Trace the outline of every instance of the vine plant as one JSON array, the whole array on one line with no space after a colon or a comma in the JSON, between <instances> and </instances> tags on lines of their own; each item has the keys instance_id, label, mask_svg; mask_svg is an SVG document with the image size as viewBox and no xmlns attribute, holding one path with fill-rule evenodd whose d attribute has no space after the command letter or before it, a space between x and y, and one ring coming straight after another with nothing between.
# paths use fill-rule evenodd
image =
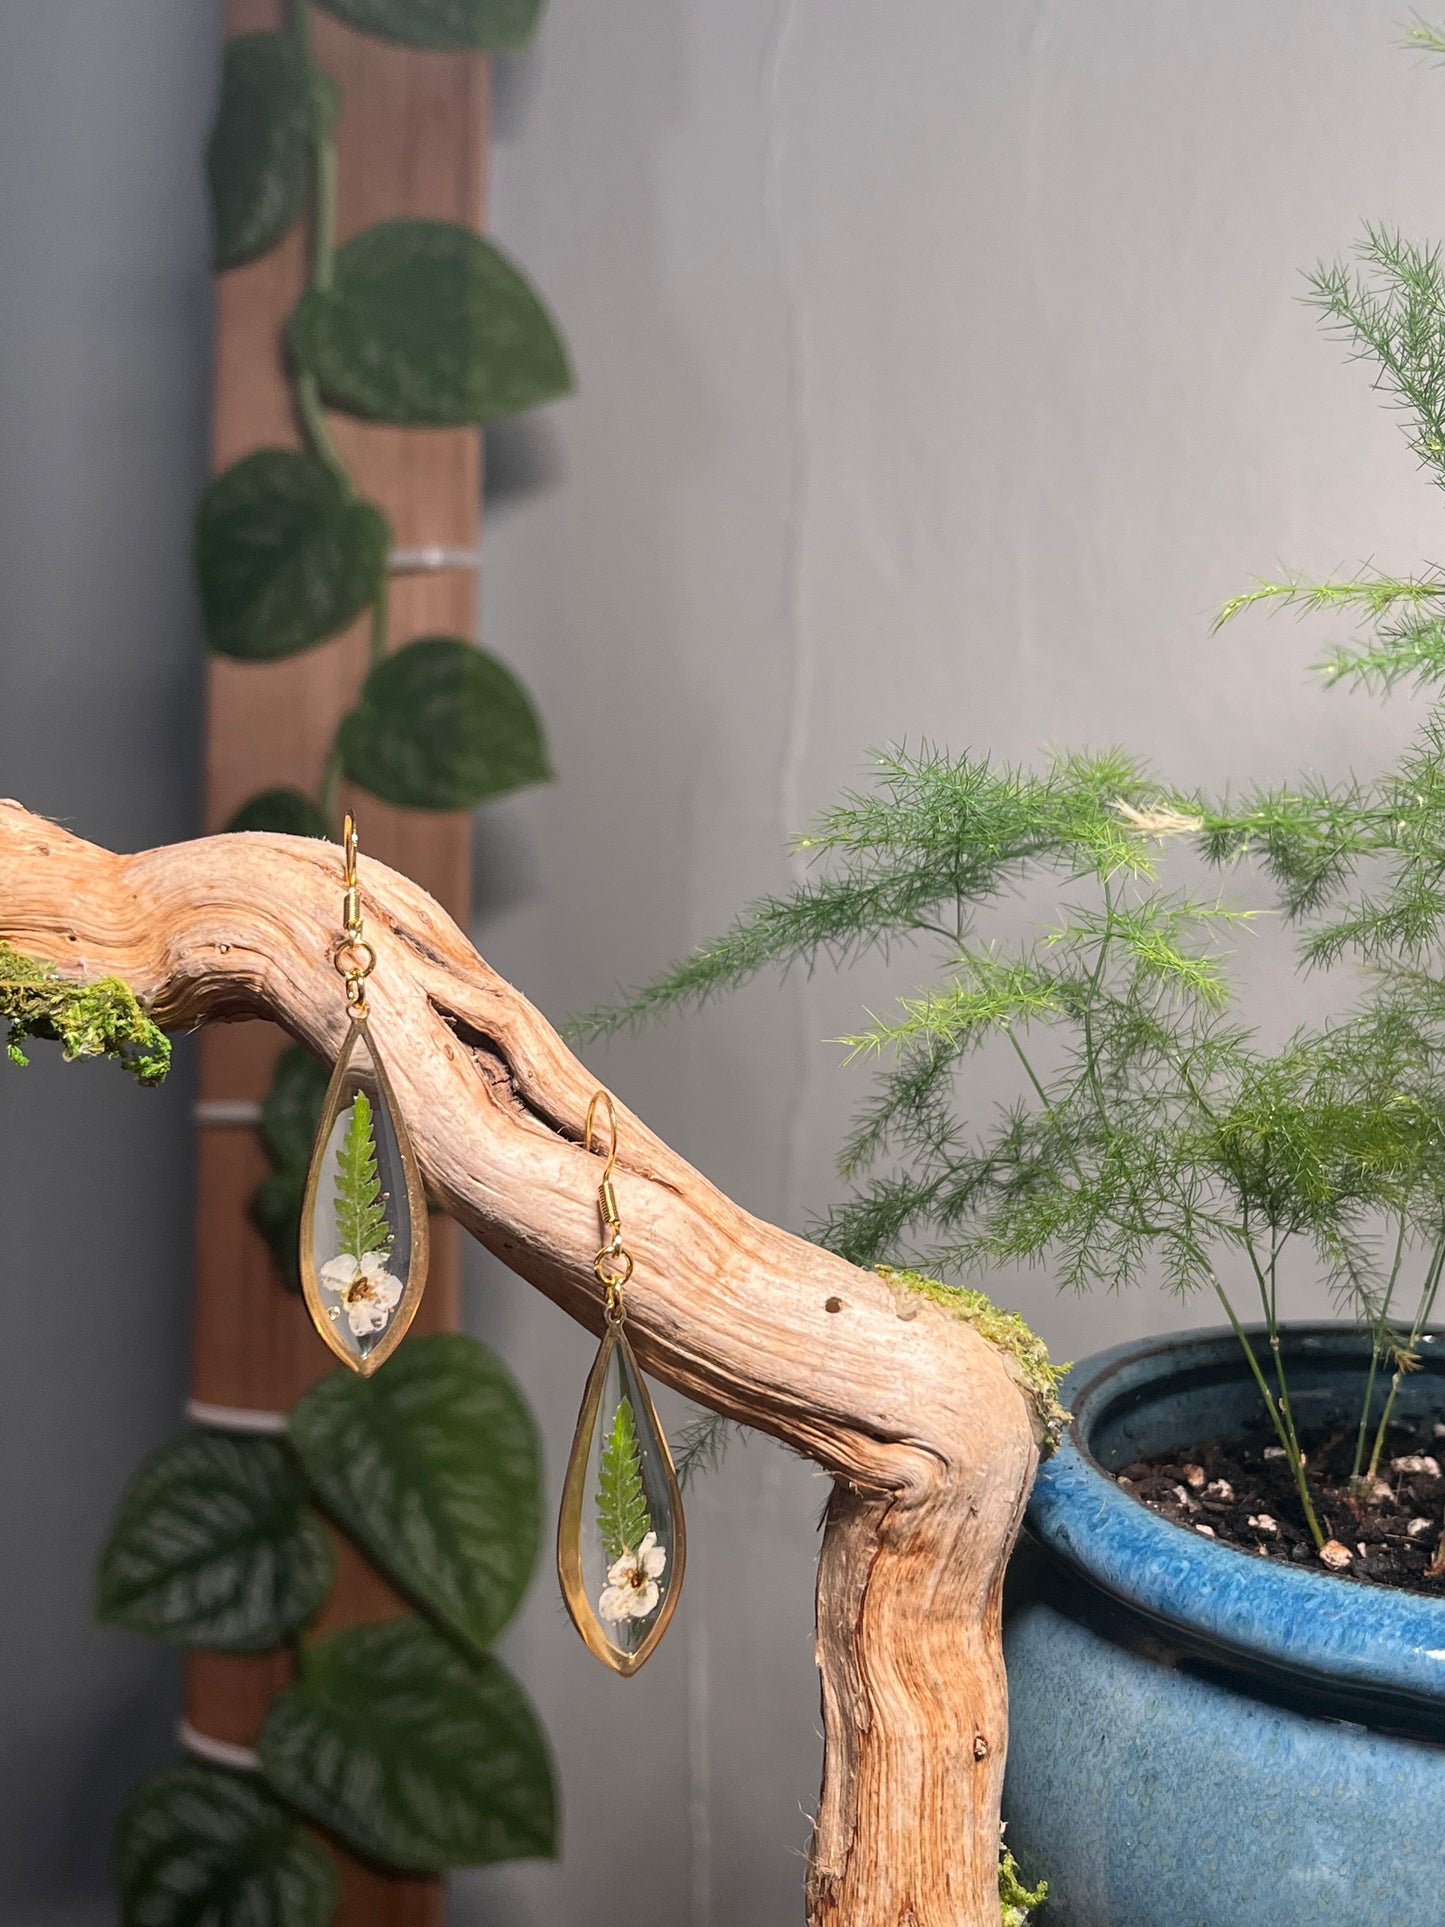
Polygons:
<instances>
[{"instance_id":1,"label":"vine plant","mask_svg":"<svg viewBox=\"0 0 1445 1927\"><path fill-rule=\"evenodd\" d=\"M120 1822L118 1872L125 1927L326 1927L337 1905L336 1871L319 1829L372 1862L419 1873L555 1851L556 1801L546 1743L522 1689L488 1650L525 1592L538 1549L542 1508L536 1431L518 1388L488 1349L459 1334L414 1338L371 1380L335 1373L302 1398L277 1436L193 1429L152 1455L128 1491L100 1562L96 1600L102 1620L179 1646L245 1654L290 1649L296 1675L268 1707L252 1767L193 1757L153 1775L135 1791ZM229 269L271 250L310 213L306 284L287 325L284 345L301 447L256 449L211 482L198 509L196 557L207 644L217 653L260 665L319 645L368 615L370 667L356 706L341 721L314 794L274 788L249 799L227 827L334 837L343 778L400 807L458 811L549 775L542 729L526 691L506 665L465 637L427 636L390 650L387 591L392 532L380 507L360 494L333 440L325 409L412 427L479 424L547 401L571 385L566 352L538 297L498 249L469 229L442 221L390 220L336 243L338 86L313 57L311 0L292 0L283 28L229 40L208 159L218 268ZM263 1106L262 1135L274 1169L252 1199L252 1216L293 1288L300 1195L326 1078L306 1051L284 1052ZM541 0L322 0L328 11L358 28L411 47L478 52L520 46L534 28ZM0 1008L21 1035L60 1036L70 1055L108 1048L151 1082L165 1071L161 1044L113 994L90 1031L23 958L0 972ZM350 1539L414 1609L395 1621L313 1634L333 1582L333 1532Z\"/></svg>"}]
</instances>

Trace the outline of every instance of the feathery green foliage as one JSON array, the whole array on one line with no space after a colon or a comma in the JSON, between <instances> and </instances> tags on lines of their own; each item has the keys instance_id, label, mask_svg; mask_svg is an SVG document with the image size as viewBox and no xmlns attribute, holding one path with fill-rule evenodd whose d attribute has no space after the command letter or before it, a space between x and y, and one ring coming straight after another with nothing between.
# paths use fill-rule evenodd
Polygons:
<instances>
[{"instance_id":1,"label":"feathery green foliage","mask_svg":"<svg viewBox=\"0 0 1445 1927\"><path fill-rule=\"evenodd\" d=\"M618 1403L611 1430L603 1442L596 1502L600 1533L609 1560L616 1560L628 1552L635 1552L652 1525L642 1481L640 1455L631 1400L624 1395Z\"/></svg>"},{"instance_id":2,"label":"feathery green foliage","mask_svg":"<svg viewBox=\"0 0 1445 1927\"><path fill-rule=\"evenodd\" d=\"M591 1038L701 1003L771 967L786 970L914 945L933 953L933 981L840 1042L876 1074L843 1144L838 1167L852 1189L823 1219L821 1239L854 1262L960 1276L1044 1263L1063 1287L1121 1286L1148 1274L1217 1296L1242 1339L1265 1406L1294 1467L1302 1511L1320 1541L1287 1386L1273 1345L1254 1351L1234 1306L1242 1289L1274 1336L1281 1260L1301 1244L1371 1335L1376 1370L1393 1367L1392 1398L1445 1277L1445 703L1437 696L1402 757L1373 780L1331 784L1310 777L1219 800L1178 793L1123 750L1058 758L1038 775L929 749L880 756L872 787L832 808L798 847L813 859L812 875L789 893L755 902L720 939L576 1026ZM1440 253L1378 226L1367 231L1354 262L1318 268L1307 296L1402 415L1411 448L1434 481L1445 485L1445 266ZM1351 960L1371 966L1372 993L1344 1016L1266 1049L1232 998L1225 964L1240 915L1218 900L1171 887L1169 853L1182 842L1219 872L1247 862L1271 878L1309 969ZM1377 693L1445 685L1445 566L1419 572L1261 581L1223 606L1216 627L1261 607L1345 619L1357 633L1328 647L1322 681ZM995 904L1052 878L1056 911L1022 941L992 927ZM972 1059L1012 1065L1012 1094L994 1111L973 1115L963 1102ZM1390 1403L1370 1439L1373 1381L1358 1435L1357 1476L1378 1465ZM1445 54L1445 34L1416 23L1410 44ZM720 1435L704 1427L690 1456L705 1464Z\"/></svg>"},{"instance_id":3,"label":"feathery green foliage","mask_svg":"<svg viewBox=\"0 0 1445 1927\"><path fill-rule=\"evenodd\" d=\"M31 1038L60 1043L66 1061L110 1054L144 1086L159 1083L168 1071L171 1052L170 1041L145 1012L128 986L113 976L85 984L64 979L48 964L31 958L0 941L0 1018L8 1022L6 1056L19 1067L29 1064L22 1045Z\"/></svg>"},{"instance_id":4,"label":"feathery green foliage","mask_svg":"<svg viewBox=\"0 0 1445 1927\"><path fill-rule=\"evenodd\" d=\"M371 1102L364 1091L357 1090L349 1113L347 1129L338 1153L334 1203L336 1231L340 1251L360 1259L370 1253L390 1251L391 1235L378 1171Z\"/></svg>"}]
</instances>

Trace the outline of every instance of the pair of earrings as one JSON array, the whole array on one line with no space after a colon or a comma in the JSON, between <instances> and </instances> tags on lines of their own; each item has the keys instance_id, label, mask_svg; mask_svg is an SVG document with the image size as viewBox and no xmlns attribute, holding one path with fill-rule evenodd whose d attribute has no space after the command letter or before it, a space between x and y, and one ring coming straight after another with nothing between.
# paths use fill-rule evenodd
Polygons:
<instances>
[{"instance_id":1,"label":"pair of earrings","mask_svg":"<svg viewBox=\"0 0 1445 1927\"><path fill-rule=\"evenodd\" d=\"M680 1493L669 1450L626 1334L625 1289L633 1274L634 1259L624 1244L614 1181L617 1152L617 1116L609 1093L597 1091L587 1111L583 1148L605 1156L597 1200L603 1240L592 1267L604 1291L605 1329L585 1390L564 1483L557 1544L558 1575L567 1609L589 1650L624 1678L636 1672L659 1644L680 1596L685 1560L685 1528ZM358 836L350 813L343 832L344 879L343 930L331 958L343 981L350 1026L325 1094L303 1198L299 1268L308 1311L324 1342L345 1365L367 1376L399 1345L419 1306L428 1270L428 1224L424 1187L402 1116L369 1027L366 986L378 959L364 932L357 872ZM598 1107L604 1105L609 1129L605 1151L594 1144Z\"/></svg>"}]
</instances>

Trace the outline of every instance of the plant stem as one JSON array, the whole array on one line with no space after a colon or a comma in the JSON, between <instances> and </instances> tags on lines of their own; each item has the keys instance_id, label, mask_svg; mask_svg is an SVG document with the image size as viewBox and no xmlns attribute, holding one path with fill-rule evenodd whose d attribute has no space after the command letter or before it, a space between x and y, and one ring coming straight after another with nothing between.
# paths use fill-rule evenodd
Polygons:
<instances>
[{"instance_id":1,"label":"plant stem","mask_svg":"<svg viewBox=\"0 0 1445 1927\"><path fill-rule=\"evenodd\" d=\"M1086 1182L1084 1171L1068 1134L1058 1120L1056 1110L1011 1026L1006 1032L1011 1046L1019 1060L1039 1100L1045 1114L1059 1135L1060 1141L1068 1157L1081 1186Z\"/></svg>"},{"instance_id":2,"label":"plant stem","mask_svg":"<svg viewBox=\"0 0 1445 1927\"><path fill-rule=\"evenodd\" d=\"M1405 1349L1412 1352L1432 1313L1445 1265L1445 1237L1435 1247L1418 1308ZM1397 1362L1375 1437L1365 1478L1372 1482L1378 1475L1379 1466L1387 1440L1388 1430L1400 1387L1405 1375L1405 1368Z\"/></svg>"},{"instance_id":3,"label":"plant stem","mask_svg":"<svg viewBox=\"0 0 1445 1927\"><path fill-rule=\"evenodd\" d=\"M1400 1270L1407 1222L1402 1214L1392 1268L1376 1326L1351 1473L1351 1487L1360 1483L1369 1421L1378 1369L1382 1356L1382 1338L1386 1329L1389 1312Z\"/></svg>"},{"instance_id":4,"label":"plant stem","mask_svg":"<svg viewBox=\"0 0 1445 1927\"><path fill-rule=\"evenodd\" d=\"M369 665L374 668L386 655L389 630L389 577L383 569L372 605L369 633Z\"/></svg>"},{"instance_id":5,"label":"plant stem","mask_svg":"<svg viewBox=\"0 0 1445 1927\"><path fill-rule=\"evenodd\" d=\"M334 281L337 178L337 153L333 130L318 117L312 152L311 243L309 291L325 292ZM327 423L316 378L303 368L293 370L293 390L299 422L314 454L325 464L350 498L355 490ZM298 50L308 64L314 67L311 43L311 0L293 0L291 34Z\"/></svg>"},{"instance_id":6,"label":"plant stem","mask_svg":"<svg viewBox=\"0 0 1445 1927\"><path fill-rule=\"evenodd\" d=\"M1325 1540L1309 1491L1302 1452L1292 1412L1276 1327L1272 1318L1267 1284L1251 1237L1246 1231L1245 1244L1265 1305L1269 1339L1279 1391L1277 1396L1271 1391L1243 1328L1216 1277L1213 1282L1248 1361L1292 1470L1305 1520L1317 1550L1323 1547Z\"/></svg>"}]
</instances>

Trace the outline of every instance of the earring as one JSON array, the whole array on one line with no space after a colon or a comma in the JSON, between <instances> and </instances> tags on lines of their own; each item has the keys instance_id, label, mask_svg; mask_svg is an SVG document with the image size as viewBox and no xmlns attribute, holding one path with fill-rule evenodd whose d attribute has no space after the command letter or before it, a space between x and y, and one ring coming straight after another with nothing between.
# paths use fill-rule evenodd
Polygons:
<instances>
[{"instance_id":1,"label":"earring","mask_svg":"<svg viewBox=\"0 0 1445 1927\"><path fill-rule=\"evenodd\" d=\"M303 1197L300 1243L300 1271L307 1308L321 1337L341 1361L364 1376L374 1372L397 1346L413 1319L425 1285L428 1255L427 1205L421 1175L386 1072L370 1031L366 984L377 963L375 949L365 940L356 867L358 843L355 821L348 812L344 827L344 933L332 951L332 963L343 979L350 1026L325 1094Z\"/></svg>"},{"instance_id":2,"label":"earring","mask_svg":"<svg viewBox=\"0 0 1445 1927\"><path fill-rule=\"evenodd\" d=\"M605 1104L610 1134L598 1199L604 1241L592 1266L605 1291L605 1333L585 1389L565 1478L558 1532L558 1574L567 1609L581 1637L596 1656L624 1678L635 1674L659 1643L680 1597L685 1564L685 1528L680 1492L668 1447L626 1334L624 1290L633 1273L634 1259L624 1246L613 1178L617 1149L616 1113L609 1093L598 1090L588 1107L583 1147L591 1153L598 1105Z\"/></svg>"}]
</instances>

